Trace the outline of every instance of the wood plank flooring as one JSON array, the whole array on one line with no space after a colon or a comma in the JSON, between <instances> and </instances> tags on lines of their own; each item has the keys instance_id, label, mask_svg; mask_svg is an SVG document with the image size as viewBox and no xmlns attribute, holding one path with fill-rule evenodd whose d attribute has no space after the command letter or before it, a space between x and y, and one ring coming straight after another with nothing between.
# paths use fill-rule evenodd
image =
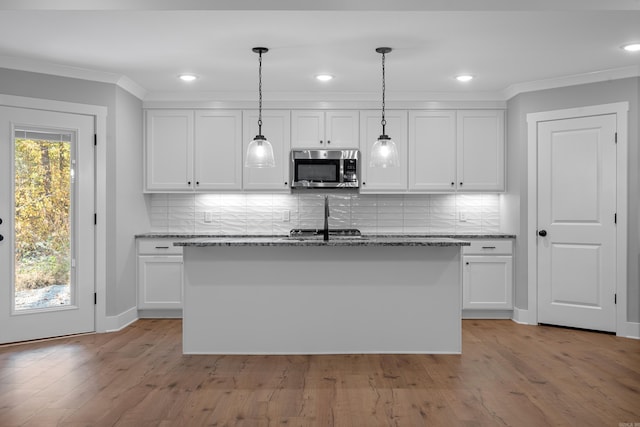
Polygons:
<instances>
[{"instance_id":1,"label":"wood plank flooring","mask_svg":"<svg viewBox=\"0 0 640 427\"><path fill-rule=\"evenodd\" d=\"M615 337L611 335L549 327L519 325L507 320L463 320L463 355L334 355L312 356L182 356L180 319L140 320L120 332L80 336L0 348L0 426L394 426L614 426L640 424L640 341Z\"/></svg>"}]
</instances>

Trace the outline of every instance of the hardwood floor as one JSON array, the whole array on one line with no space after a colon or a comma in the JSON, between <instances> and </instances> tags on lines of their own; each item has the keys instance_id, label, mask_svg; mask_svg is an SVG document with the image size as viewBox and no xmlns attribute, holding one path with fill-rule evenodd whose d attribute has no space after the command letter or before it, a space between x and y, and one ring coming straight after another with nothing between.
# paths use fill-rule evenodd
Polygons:
<instances>
[{"instance_id":1,"label":"hardwood floor","mask_svg":"<svg viewBox=\"0 0 640 427\"><path fill-rule=\"evenodd\" d=\"M533 426L560 425L615 426L640 423L640 341L596 333L541 326L533 327L500 320L464 320L463 325L463 355L337 355L315 356L182 356L181 351L181 320L141 320L117 333L88 335L0 348L0 426L262 426Z\"/></svg>"}]
</instances>

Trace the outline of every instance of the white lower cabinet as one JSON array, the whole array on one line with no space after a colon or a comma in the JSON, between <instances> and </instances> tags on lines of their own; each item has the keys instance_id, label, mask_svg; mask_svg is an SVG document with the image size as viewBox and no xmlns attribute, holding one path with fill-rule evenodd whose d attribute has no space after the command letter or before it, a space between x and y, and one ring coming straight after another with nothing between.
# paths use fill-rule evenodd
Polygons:
<instances>
[{"instance_id":1,"label":"white lower cabinet","mask_svg":"<svg viewBox=\"0 0 640 427\"><path fill-rule=\"evenodd\" d=\"M513 310L513 266L512 241L472 240L471 246L463 248L463 310Z\"/></svg>"},{"instance_id":2,"label":"white lower cabinet","mask_svg":"<svg viewBox=\"0 0 640 427\"><path fill-rule=\"evenodd\" d=\"M183 275L183 263L182 248L173 246L173 239L138 239L137 269L138 291L138 310L145 310L159 309L164 310L182 310Z\"/></svg>"}]
</instances>

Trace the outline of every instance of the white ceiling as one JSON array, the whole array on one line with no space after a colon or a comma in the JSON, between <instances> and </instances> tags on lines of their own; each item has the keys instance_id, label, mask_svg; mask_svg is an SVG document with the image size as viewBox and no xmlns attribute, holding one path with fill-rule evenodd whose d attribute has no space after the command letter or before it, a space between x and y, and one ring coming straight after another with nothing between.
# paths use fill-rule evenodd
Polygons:
<instances>
[{"instance_id":1,"label":"white ceiling","mask_svg":"<svg viewBox=\"0 0 640 427\"><path fill-rule=\"evenodd\" d=\"M256 96L258 58L251 47L264 45L271 50L263 56L263 81L265 93L331 93L372 94L380 92L381 58L374 48L387 45L394 49L387 57L387 92L390 99L417 93L446 94L453 97L498 98L515 86L551 79L607 74L637 75L640 68L640 53L630 54L620 48L625 42L640 42L640 0L609 1L604 3L627 10L605 10L597 7L598 1L586 1L578 8L572 0L555 1L555 10L523 10L526 2L511 0L512 8L505 8L502 0L484 3L491 6L480 10L476 1L472 11L468 0L450 2L458 10L443 10L442 1L395 0L393 8L385 1L371 2L379 7L368 7L360 0L344 1L325 10L311 10L310 2L300 0L297 10L273 10L289 8L291 1L272 1L272 10L251 10L258 2L236 1L237 10L227 1L220 1L217 8L205 7L197 0L179 2L185 10L157 10L93 7L89 10L50 10L52 1L47 2L46 10L36 0L0 3L0 19L0 67L50 72L66 75L95 75L97 80L131 80L140 87L138 93L146 99L182 99L243 94ZM201 77L195 82L187 85L176 78L181 72L192 72ZM312 78L318 72L326 72L337 76L331 83L321 83ZM460 84L453 77L460 73L471 73L478 77L470 83ZM128 5L147 6L139 1L130 0ZM60 6L73 6L73 2L57 1Z\"/></svg>"}]
</instances>

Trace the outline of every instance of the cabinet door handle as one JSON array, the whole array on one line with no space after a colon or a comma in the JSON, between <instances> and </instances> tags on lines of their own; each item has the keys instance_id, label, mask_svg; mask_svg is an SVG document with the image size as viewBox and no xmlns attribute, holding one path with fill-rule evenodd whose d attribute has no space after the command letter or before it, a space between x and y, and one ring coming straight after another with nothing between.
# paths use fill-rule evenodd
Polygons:
<instances>
[{"instance_id":1,"label":"cabinet door handle","mask_svg":"<svg viewBox=\"0 0 640 427\"><path fill-rule=\"evenodd\" d=\"M330 144L332 142L329 140L327 140L327 144Z\"/></svg>"},{"instance_id":2,"label":"cabinet door handle","mask_svg":"<svg viewBox=\"0 0 640 427\"><path fill-rule=\"evenodd\" d=\"M169 249L169 247L167 246L155 246L156 249Z\"/></svg>"},{"instance_id":3,"label":"cabinet door handle","mask_svg":"<svg viewBox=\"0 0 640 427\"><path fill-rule=\"evenodd\" d=\"M323 144L323 140L320 140L320 144L322 145Z\"/></svg>"},{"instance_id":4,"label":"cabinet door handle","mask_svg":"<svg viewBox=\"0 0 640 427\"><path fill-rule=\"evenodd\" d=\"M459 185L462 186L463 184L463 182L460 182Z\"/></svg>"},{"instance_id":5,"label":"cabinet door handle","mask_svg":"<svg viewBox=\"0 0 640 427\"><path fill-rule=\"evenodd\" d=\"M186 182L189 184L187 185L191 185L191 181Z\"/></svg>"},{"instance_id":6,"label":"cabinet door handle","mask_svg":"<svg viewBox=\"0 0 640 427\"><path fill-rule=\"evenodd\" d=\"M455 184L454 182L451 182L451 185L452 187L456 185Z\"/></svg>"},{"instance_id":7,"label":"cabinet door handle","mask_svg":"<svg viewBox=\"0 0 640 427\"><path fill-rule=\"evenodd\" d=\"M466 262L466 265L469 265L469 262Z\"/></svg>"},{"instance_id":8,"label":"cabinet door handle","mask_svg":"<svg viewBox=\"0 0 640 427\"><path fill-rule=\"evenodd\" d=\"M482 249L496 249L496 247L494 246L482 246Z\"/></svg>"}]
</instances>

